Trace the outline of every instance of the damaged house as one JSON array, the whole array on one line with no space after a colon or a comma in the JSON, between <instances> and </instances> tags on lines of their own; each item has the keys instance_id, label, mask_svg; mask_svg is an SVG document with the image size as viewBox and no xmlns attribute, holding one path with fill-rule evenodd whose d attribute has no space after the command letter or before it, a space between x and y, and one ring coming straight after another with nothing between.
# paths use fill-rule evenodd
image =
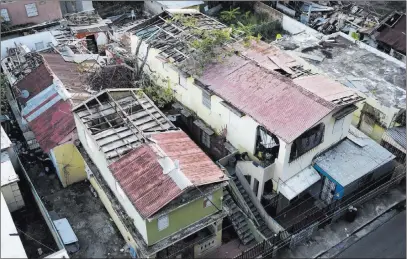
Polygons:
<instances>
[{"instance_id":1,"label":"damaged house","mask_svg":"<svg viewBox=\"0 0 407 259\"><path fill-rule=\"evenodd\" d=\"M321 40L313 35L306 33L299 34L290 36L273 43L277 46L283 49L293 58L315 73L322 73L336 80L344 85L348 88L358 92L365 100L356 104L358 108L354 113L352 124L360 130L378 142L380 142L385 131L395 126L405 126L405 107L406 93L405 64L394 58L384 53L370 47L363 43L356 41L347 35L340 33L326 36Z\"/></svg>"},{"instance_id":2,"label":"damaged house","mask_svg":"<svg viewBox=\"0 0 407 259\"><path fill-rule=\"evenodd\" d=\"M90 171L88 178L128 244L133 257L148 258L171 258L180 256L184 258L198 257L221 245L222 227L222 220L227 214L222 208L223 188L227 183L228 179L221 170L184 132L176 128L169 120L140 89L132 88L107 89L73 108L75 121L80 141L89 158Z\"/></svg>"},{"instance_id":3,"label":"damaged house","mask_svg":"<svg viewBox=\"0 0 407 259\"><path fill-rule=\"evenodd\" d=\"M229 156L229 160L222 160L221 164L227 168L233 180L230 184L237 187L244 197L244 202L256 215L261 214L260 220L276 233L282 229L279 225L264 213L264 207L271 208L270 215L275 215L292 205L302 196L317 188L316 199L322 199L319 195L324 187L320 185L324 175L313 167L314 160L329 149L346 141L356 105L364 99L355 90L329 78L314 72L280 49L262 42L252 42L248 48L239 40L229 43L225 50L232 49L232 54L225 56L221 62L213 62L204 67L202 73L193 74L183 69L183 62L192 56L191 51L181 43L194 37L188 34L188 28L185 24L165 22L174 14L198 19L197 24L206 30L225 29L224 25L193 10L169 10L136 27L130 33L133 54L142 39L139 55L147 60L149 72L164 80L165 84L157 78L157 83L165 87L171 87L178 102L183 105L178 106L181 119L186 120L194 114L200 119L195 124L201 128L197 139L204 148L210 145L210 140L219 132L225 135L226 143L235 155ZM387 153L379 153L387 164L395 158ZM375 145L374 149L388 152L379 145ZM393 169L389 166L383 169L385 174ZM361 156L369 156L365 150L361 150ZM374 172L364 170L362 174L370 174ZM362 176L358 175L353 181L359 181ZM151 47L146 58L147 45Z\"/></svg>"}]
</instances>

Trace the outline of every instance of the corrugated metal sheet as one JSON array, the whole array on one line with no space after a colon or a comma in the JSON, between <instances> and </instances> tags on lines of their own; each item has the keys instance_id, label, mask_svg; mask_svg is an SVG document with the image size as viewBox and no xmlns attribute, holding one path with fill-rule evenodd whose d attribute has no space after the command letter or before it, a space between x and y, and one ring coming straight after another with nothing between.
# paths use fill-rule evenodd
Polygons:
<instances>
[{"instance_id":1,"label":"corrugated metal sheet","mask_svg":"<svg viewBox=\"0 0 407 259\"><path fill-rule=\"evenodd\" d=\"M224 181L227 179L224 174L220 169L189 137L184 131L173 131L171 132L158 133L151 136L157 142L160 147L173 161L178 159L180 166L180 168L184 175L196 186L217 182Z\"/></svg>"},{"instance_id":2,"label":"corrugated metal sheet","mask_svg":"<svg viewBox=\"0 0 407 259\"><path fill-rule=\"evenodd\" d=\"M162 168L158 162L157 156L154 152L148 145L145 144L140 147L131 151L110 165L109 167L115 177L119 183L122 189L141 215L146 218L152 215L167 204L172 200L179 196L182 192L168 175L164 175Z\"/></svg>"},{"instance_id":3,"label":"corrugated metal sheet","mask_svg":"<svg viewBox=\"0 0 407 259\"><path fill-rule=\"evenodd\" d=\"M405 126L403 127L395 127L388 129L385 133L387 136L388 137L394 140L394 141L405 149L406 149L407 145L406 134L406 128Z\"/></svg>"},{"instance_id":4,"label":"corrugated metal sheet","mask_svg":"<svg viewBox=\"0 0 407 259\"><path fill-rule=\"evenodd\" d=\"M291 142L326 116L334 109L334 105L294 84L291 79L285 77L275 72L257 66L253 61L249 61L235 55L233 55L223 62L209 66L207 68L200 79L211 90L238 109L251 117L266 128L272 133L289 143Z\"/></svg>"},{"instance_id":5,"label":"corrugated metal sheet","mask_svg":"<svg viewBox=\"0 0 407 259\"><path fill-rule=\"evenodd\" d=\"M342 186L344 187L376 169L381 166L393 160L396 157L387 150L358 130L352 126L349 134L351 134L356 138L361 138L366 145L362 147L348 138L319 156L315 160L315 164L324 171Z\"/></svg>"},{"instance_id":6,"label":"corrugated metal sheet","mask_svg":"<svg viewBox=\"0 0 407 259\"><path fill-rule=\"evenodd\" d=\"M158 161L159 156L154 151L154 149L146 144L129 152L118 160L112 163L109 167L115 177L123 190L143 217L149 217L151 216L171 201L179 196L183 192L171 178L170 176L163 173L163 169ZM194 185L198 186L227 180L227 178L220 169L183 131L175 131L173 132L157 133L152 135L152 139L156 141L161 150L174 161L178 160L182 172Z\"/></svg>"},{"instance_id":7,"label":"corrugated metal sheet","mask_svg":"<svg viewBox=\"0 0 407 259\"><path fill-rule=\"evenodd\" d=\"M354 103L361 100L362 98L358 96L356 92L350 88L346 87L340 83L329 78L321 75L314 75L310 76L301 77L294 79L294 83L295 83L311 92L328 101L339 105L343 105L347 104Z\"/></svg>"},{"instance_id":8,"label":"corrugated metal sheet","mask_svg":"<svg viewBox=\"0 0 407 259\"><path fill-rule=\"evenodd\" d=\"M25 107L22 112L23 118L27 121L30 128L33 132L42 150L47 153L53 148L68 134L75 128L75 124L71 110L70 102L63 100L52 84L46 88L41 92L27 102Z\"/></svg>"},{"instance_id":9,"label":"corrugated metal sheet","mask_svg":"<svg viewBox=\"0 0 407 259\"><path fill-rule=\"evenodd\" d=\"M16 83L16 87L19 89L16 91L16 95L19 102L24 105L25 103L38 94L43 90L48 87L53 83L53 78L51 72L47 68L45 64L42 64L36 68L30 73L21 80ZM28 98L19 97L24 90L28 92Z\"/></svg>"},{"instance_id":10,"label":"corrugated metal sheet","mask_svg":"<svg viewBox=\"0 0 407 259\"><path fill-rule=\"evenodd\" d=\"M376 37L376 40L384 43L388 45L392 48L405 54L406 52L406 16L404 13L402 16L393 27L388 27L390 26L385 27Z\"/></svg>"},{"instance_id":11,"label":"corrugated metal sheet","mask_svg":"<svg viewBox=\"0 0 407 259\"><path fill-rule=\"evenodd\" d=\"M66 62L63 57L59 54L53 53L43 53L42 55L46 63L59 80L63 83L65 87L72 96L71 98L75 105L80 103L86 100L92 96L86 89L86 74L81 72L81 70L86 68L80 68L80 65L73 62Z\"/></svg>"}]
</instances>

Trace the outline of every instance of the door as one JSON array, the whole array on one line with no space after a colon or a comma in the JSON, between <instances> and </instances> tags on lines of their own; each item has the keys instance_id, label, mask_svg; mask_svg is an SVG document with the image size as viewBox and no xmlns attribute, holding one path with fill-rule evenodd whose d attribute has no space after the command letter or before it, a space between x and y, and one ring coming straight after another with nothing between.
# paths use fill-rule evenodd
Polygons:
<instances>
[{"instance_id":1,"label":"door","mask_svg":"<svg viewBox=\"0 0 407 259\"><path fill-rule=\"evenodd\" d=\"M323 187L322 188L320 197L322 201L323 201L327 204L329 204L332 202L334 194L335 194L336 184L326 177L324 177Z\"/></svg>"}]
</instances>

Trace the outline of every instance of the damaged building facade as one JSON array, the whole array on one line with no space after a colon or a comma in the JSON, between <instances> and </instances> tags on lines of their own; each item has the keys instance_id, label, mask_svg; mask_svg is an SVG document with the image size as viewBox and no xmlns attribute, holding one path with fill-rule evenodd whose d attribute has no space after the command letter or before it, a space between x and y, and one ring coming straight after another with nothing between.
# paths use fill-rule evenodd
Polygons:
<instances>
[{"instance_id":1,"label":"damaged building facade","mask_svg":"<svg viewBox=\"0 0 407 259\"><path fill-rule=\"evenodd\" d=\"M295 198L322 178L311 166L314 157L346 138L352 119L352 112L356 109L355 105L363 99L352 89L321 75L313 75L301 70L301 65L293 58L276 48L262 42L254 43L247 50L239 42L232 45L238 54L226 58L223 62L207 66L200 76L192 77L180 71L177 66L189 54L156 44L152 36L158 30L170 30L170 33L163 33L165 39L169 35L176 35L179 24L173 26L164 22L166 16L178 11L169 10L155 20L151 20L135 28L132 36L132 47L137 46L137 41L141 38L145 40L141 46L145 49L147 44L152 44L147 61L150 68L160 76L168 79L178 101L195 114L215 132L225 131L226 139L247 158L237 162L236 170L247 177L252 190L259 201L266 199L265 194L273 194L280 193L290 200ZM290 182L302 176L314 180L291 191ZM202 24L215 21L199 13L191 11L187 14L183 11L184 15L190 15L202 20ZM207 133L203 128L200 140L204 147L209 137ZM225 28L219 22L215 28ZM290 109L286 111L287 103L289 97Z\"/></svg>"},{"instance_id":2,"label":"damaged building facade","mask_svg":"<svg viewBox=\"0 0 407 259\"><path fill-rule=\"evenodd\" d=\"M127 89L107 89L77 106L73 110L79 138L94 167L88 177L130 247L133 256L148 258L187 257L198 257L221 245L222 227L222 220L227 214L222 208L223 189L229 180L217 165L182 131L176 128L141 90L134 88Z\"/></svg>"},{"instance_id":3,"label":"damaged building facade","mask_svg":"<svg viewBox=\"0 0 407 259\"><path fill-rule=\"evenodd\" d=\"M339 33L323 37L322 39L305 32L293 36L289 36L274 43L278 47L284 49L289 55L315 73L322 73L336 80L350 89L357 91L359 95L365 98L365 100L356 104L358 108L354 113L352 124L360 130L378 142L380 142L385 131L390 128L398 126L405 127L405 100L406 96L405 83L405 64L390 56L353 39L347 35Z\"/></svg>"}]
</instances>

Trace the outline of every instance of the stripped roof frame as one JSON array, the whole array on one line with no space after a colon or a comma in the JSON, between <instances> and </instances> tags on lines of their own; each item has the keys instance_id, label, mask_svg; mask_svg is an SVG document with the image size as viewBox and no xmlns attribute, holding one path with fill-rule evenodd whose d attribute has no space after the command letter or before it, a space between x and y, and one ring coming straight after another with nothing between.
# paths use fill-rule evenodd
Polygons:
<instances>
[{"instance_id":1,"label":"stripped roof frame","mask_svg":"<svg viewBox=\"0 0 407 259\"><path fill-rule=\"evenodd\" d=\"M102 152L104 152L109 163L114 162L133 149L139 147L141 144L146 142L148 133L168 131L177 129L165 115L157 108L148 96L138 88L123 88L119 89L107 89L96 95L79 105L73 108L73 112L77 115L94 138L99 146Z\"/></svg>"},{"instance_id":2,"label":"stripped roof frame","mask_svg":"<svg viewBox=\"0 0 407 259\"><path fill-rule=\"evenodd\" d=\"M186 43L191 40L198 38L190 33L195 28L186 26L176 20L170 23L167 21L177 15L184 15L184 16L196 18L196 22L195 26L202 30L215 30L228 29L227 26L212 18L203 14L196 10L186 10L170 9L137 26L128 31L142 39L153 48L158 49L160 54L175 64L180 63L188 58L191 51Z\"/></svg>"}]
</instances>

